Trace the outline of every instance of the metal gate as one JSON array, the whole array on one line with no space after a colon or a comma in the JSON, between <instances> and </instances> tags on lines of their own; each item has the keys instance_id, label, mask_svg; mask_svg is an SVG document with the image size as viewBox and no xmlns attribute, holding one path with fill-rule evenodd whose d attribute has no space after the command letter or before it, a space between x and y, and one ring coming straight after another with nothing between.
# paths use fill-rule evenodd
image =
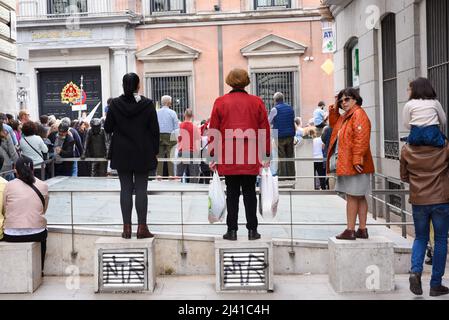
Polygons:
<instances>
[{"instance_id":1,"label":"metal gate","mask_svg":"<svg viewBox=\"0 0 449 320\"><path fill-rule=\"evenodd\" d=\"M385 158L399 159L399 145L398 122L398 109L397 86L397 73L396 50L396 37L395 14L391 13L386 16L382 21L382 47L383 91L384 115L384 142Z\"/></svg>"},{"instance_id":2,"label":"metal gate","mask_svg":"<svg viewBox=\"0 0 449 320\"><path fill-rule=\"evenodd\" d=\"M72 81L78 86L80 86L80 80L82 75L84 85L83 89L87 97L86 103L88 107L87 113L91 111L102 100L101 79L101 71L100 67L96 68L73 68L51 69L38 69L39 111L41 115L54 115L58 118L67 117L74 119L78 118L78 112L73 112L68 104L61 103L61 93L64 87ZM95 117L100 117L103 115L101 106L96 112Z\"/></svg>"},{"instance_id":3,"label":"metal gate","mask_svg":"<svg viewBox=\"0 0 449 320\"><path fill-rule=\"evenodd\" d=\"M449 4L447 0L427 0L427 32L428 66L428 77L437 92L438 97L447 115L449 106L449 24L448 20L449 12ZM444 124L447 135L449 132L447 124Z\"/></svg>"},{"instance_id":4,"label":"metal gate","mask_svg":"<svg viewBox=\"0 0 449 320\"><path fill-rule=\"evenodd\" d=\"M273 96L276 92L280 92L284 94L284 101L296 109L294 105L295 100L294 93L294 72L262 72L258 73L255 73L255 77L256 95L260 97L264 102L269 112L274 106Z\"/></svg>"}]
</instances>

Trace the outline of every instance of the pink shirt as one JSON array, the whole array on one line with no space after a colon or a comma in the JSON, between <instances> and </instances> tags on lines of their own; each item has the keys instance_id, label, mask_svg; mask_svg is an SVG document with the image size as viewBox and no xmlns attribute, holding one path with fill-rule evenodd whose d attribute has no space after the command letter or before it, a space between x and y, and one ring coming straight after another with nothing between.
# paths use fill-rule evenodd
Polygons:
<instances>
[{"instance_id":1,"label":"pink shirt","mask_svg":"<svg viewBox=\"0 0 449 320\"><path fill-rule=\"evenodd\" d=\"M16 179L7 183L4 193L4 202L5 214L4 229L23 229L46 228L47 222L45 215L46 208L44 208L41 200L35 191L28 185L19 179ZM38 179L36 179L35 185L45 198L47 205L48 203L48 184Z\"/></svg>"}]
</instances>

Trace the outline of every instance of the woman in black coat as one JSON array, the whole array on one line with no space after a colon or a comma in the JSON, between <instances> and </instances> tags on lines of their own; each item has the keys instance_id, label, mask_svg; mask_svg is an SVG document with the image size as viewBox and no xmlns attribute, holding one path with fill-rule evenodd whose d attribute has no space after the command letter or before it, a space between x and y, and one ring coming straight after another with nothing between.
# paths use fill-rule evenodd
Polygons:
<instances>
[{"instance_id":1,"label":"woman in black coat","mask_svg":"<svg viewBox=\"0 0 449 320\"><path fill-rule=\"evenodd\" d=\"M112 134L111 149L109 155L111 159L111 168L117 170L119 176L121 187L120 201L124 225L122 237L126 239L131 238L132 228L131 216L133 204L132 200L133 190L135 190L136 198L136 209L138 217L138 226L137 235L138 239L154 237L147 227L147 215L148 199L147 192L149 172L157 167L157 156L159 149L159 127L156 110L151 100L137 94L140 88L140 78L134 73L128 73L123 78L124 95L114 99L109 107L104 126L105 132Z\"/></svg>"}]
</instances>

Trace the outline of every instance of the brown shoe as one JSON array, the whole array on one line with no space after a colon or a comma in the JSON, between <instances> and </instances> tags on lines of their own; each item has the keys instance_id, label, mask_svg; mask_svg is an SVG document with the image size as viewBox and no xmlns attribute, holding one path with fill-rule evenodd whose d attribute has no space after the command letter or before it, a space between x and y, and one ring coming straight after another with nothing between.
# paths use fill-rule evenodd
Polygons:
<instances>
[{"instance_id":1,"label":"brown shoe","mask_svg":"<svg viewBox=\"0 0 449 320\"><path fill-rule=\"evenodd\" d=\"M154 236L148 229L148 228L147 224L139 224L138 226L137 235L137 239L153 238Z\"/></svg>"},{"instance_id":2,"label":"brown shoe","mask_svg":"<svg viewBox=\"0 0 449 320\"><path fill-rule=\"evenodd\" d=\"M130 224L125 224L124 223L123 228L122 238L127 239L131 239L132 231L132 225Z\"/></svg>"},{"instance_id":3,"label":"brown shoe","mask_svg":"<svg viewBox=\"0 0 449 320\"><path fill-rule=\"evenodd\" d=\"M350 230L346 229L344 232L339 235L336 236L336 239L341 240L356 240L356 234L354 230Z\"/></svg>"},{"instance_id":4,"label":"brown shoe","mask_svg":"<svg viewBox=\"0 0 449 320\"><path fill-rule=\"evenodd\" d=\"M368 239L369 237L368 233L368 229L366 228L364 229L358 229L355 235L357 237L355 238L364 239Z\"/></svg>"}]
</instances>

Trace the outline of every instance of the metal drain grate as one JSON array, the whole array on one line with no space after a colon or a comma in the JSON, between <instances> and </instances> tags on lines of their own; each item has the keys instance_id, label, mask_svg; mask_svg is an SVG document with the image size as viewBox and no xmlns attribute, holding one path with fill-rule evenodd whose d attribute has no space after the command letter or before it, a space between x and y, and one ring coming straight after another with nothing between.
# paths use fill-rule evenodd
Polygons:
<instances>
[{"instance_id":1,"label":"metal drain grate","mask_svg":"<svg viewBox=\"0 0 449 320\"><path fill-rule=\"evenodd\" d=\"M99 285L100 291L131 291L148 290L147 286L148 270L147 249L135 249L131 250L100 250L99 253Z\"/></svg>"},{"instance_id":2,"label":"metal drain grate","mask_svg":"<svg viewBox=\"0 0 449 320\"><path fill-rule=\"evenodd\" d=\"M222 290L268 290L268 249L261 249L231 250L221 249L220 253L221 287Z\"/></svg>"}]
</instances>

